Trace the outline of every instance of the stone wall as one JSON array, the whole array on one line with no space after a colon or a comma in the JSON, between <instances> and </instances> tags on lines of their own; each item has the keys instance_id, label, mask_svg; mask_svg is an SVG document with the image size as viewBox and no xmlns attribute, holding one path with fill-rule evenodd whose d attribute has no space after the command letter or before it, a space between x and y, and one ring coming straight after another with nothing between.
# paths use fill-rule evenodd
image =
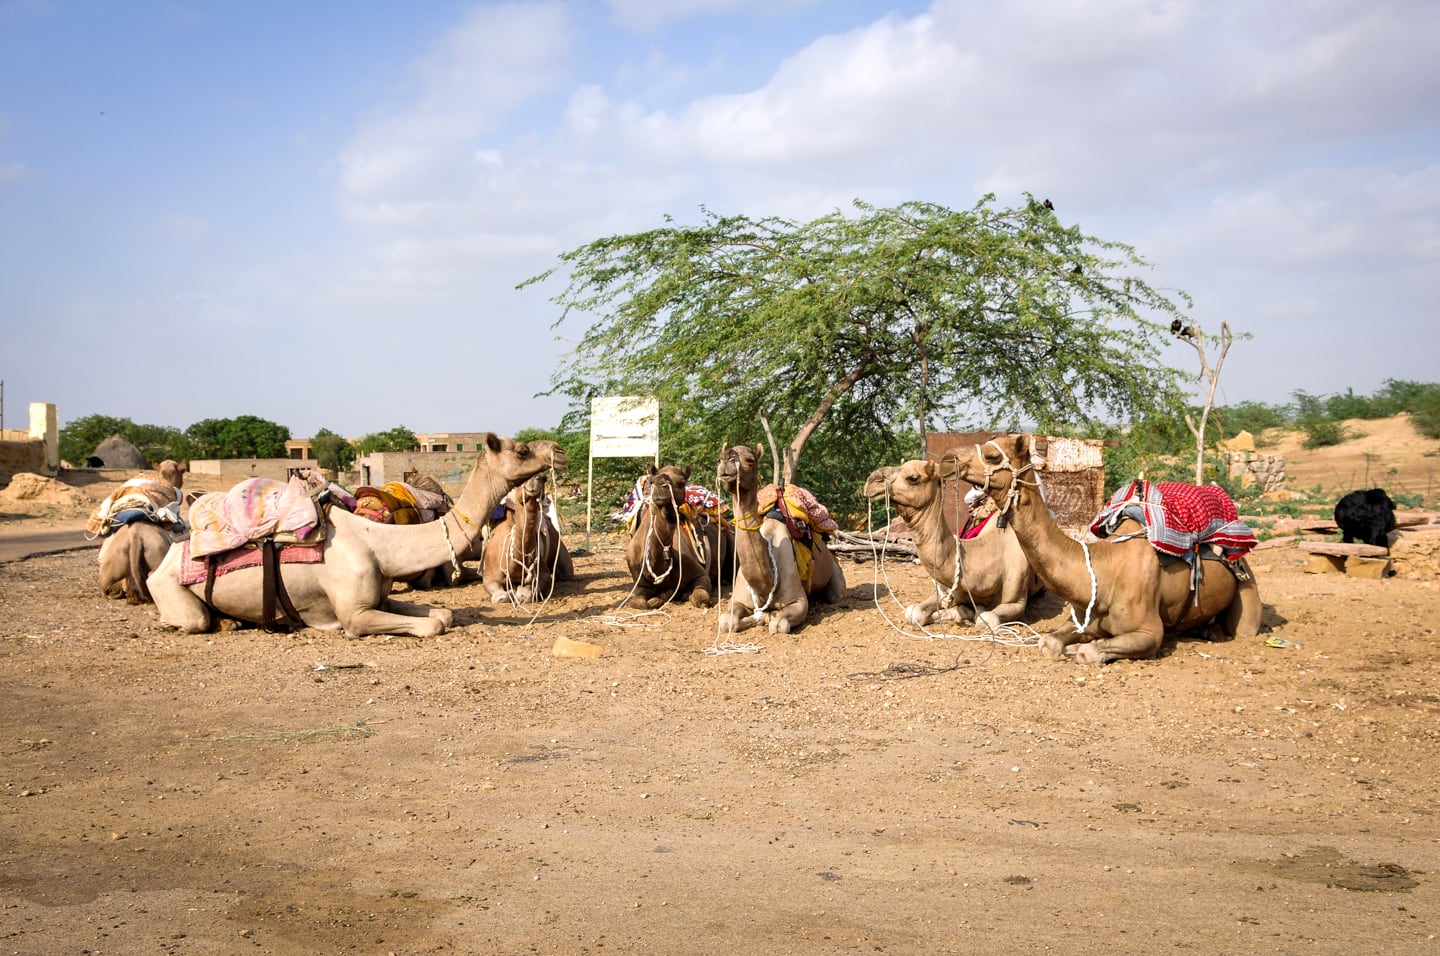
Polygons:
<instances>
[{"instance_id":1,"label":"stone wall","mask_svg":"<svg viewBox=\"0 0 1440 956\"><path fill-rule=\"evenodd\" d=\"M1238 479L1241 489L1259 483L1262 492L1273 492L1283 490L1286 479L1286 464L1284 456L1273 454L1260 454L1254 451L1223 451L1227 475L1232 479Z\"/></svg>"}]
</instances>

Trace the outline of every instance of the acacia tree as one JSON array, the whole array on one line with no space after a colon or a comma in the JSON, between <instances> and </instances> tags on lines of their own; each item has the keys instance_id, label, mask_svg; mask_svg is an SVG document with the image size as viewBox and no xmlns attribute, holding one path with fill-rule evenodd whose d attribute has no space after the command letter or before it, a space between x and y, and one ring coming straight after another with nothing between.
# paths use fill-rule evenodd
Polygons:
<instances>
[{"instance_id":1,"label":"acacia tree","mask_svg":"<svg viewBox=\"0 0 1440 956\"><path fill-rule=\"evenodd\" d=\"M569 285L552 300L563 309L555 328L577 313L596 317L575 345L573 358L553 372L550 391L570 397L569 427L582 426L593 395L652 394L662 402L662 433L671 448L699 460L723 441L751 440L764 410L785 447L789 480L807 442L824 424L842 422L846 440L872 447L909 420L923 437L932 423L964 420L1016 427L1023 421L1047 428L1091 422L1104 412L1127 415L1172 406L1177 374L1158 361L1165 326L1146 315L1180 316L1180 308L1133 273L1147 264L1127 245L1101 240L1061 224L1047 200L1000 209L990 195L965 211L917 201L883 209L856 201L854 216L834 213L804 224L781 218L721 217L705 209L699 226L666 225L646 232L603 238L560 255L560 265L523 282L524 287L565 271Z\"/></svg>"}]
</instances>

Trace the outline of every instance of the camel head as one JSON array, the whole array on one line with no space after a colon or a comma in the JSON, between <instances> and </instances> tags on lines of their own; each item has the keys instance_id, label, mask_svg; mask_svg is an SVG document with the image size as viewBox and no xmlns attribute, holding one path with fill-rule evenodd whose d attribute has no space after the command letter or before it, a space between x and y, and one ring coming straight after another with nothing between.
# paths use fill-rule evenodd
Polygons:
<instances>
[{"instance_id":1,"label":"camel head","mask_svg":"<svg viewBox=\"0 0 1440 956\"><path fill-rule=\"evenodd\" d=\"M981 444L967 457L947 457L943 464L953 467L956 477L981 489L994 501L1003 507L1007 498L1018 484L1024 482L1024 475L1032 470L1038 460L1033 435L1001 435Z\"/></svg>"},{"instance_id":2,"label":"camel head","mask_svg":"<svg viewBox=\"0 0 1440 956\"><path fill-rule=\"evenodd\" d=\"M166 482L178 490L183 486L186 466L179 463L174 460L168 459L161 462L156 469L162 481Z\"/></svg>"},{"instance_id":3,"label":"camel head","mask_svg":"<svg viewBox=\"0 0 1440 956\"><path fill-rule=\"evenodd\" d=\"M518 500L523 503L533 500L544 500L548 476L545 471L533 476L517 487L516 491Z\"/></svg>"},{"instance_id":4,"label":"camel head","mask_svg":"<svg viewBox=\"0 0 1440 956\"><path fill-rule=\"evenodd\" d=\"M753 449L747 446L726 446L722 449L717 474L722 485L728 492L737 493L741 490L754 490L758 488L759 460L764 450L763 445L757 444Z\"/></svg>"},{"instance_id":5,"label":"camel head","mask_svg":"<svg viewBox=\"0 0 1440 956\"><path fill-rule=\"evenodd\" d=\"M657 469L653 464L648 467L645 488L646 497L656 508L672 515L685 500L687 487L691 469L687 466L683 468L673 465L667 465Z\"/></svg>"},{"instance_id":6,"label":"camel head","mask_svg":"<svg viewBox=\"0 0 1440 956\"><path fill-rule=\"evenodd\" d=\"M513 486L521 484L530 478L551 468L561 472L568 464L568 458L559 444L549 440L537 440L526 442L517 442L507 437L486 432L482 442L482 454L490 468L505 477Z\"/></svg>"},{"instance_id":7,"label":"camel head","mask_svg":"<svg viewBox=\"0 0 1440 956\"><path fill-rule=\"evenodd\" d=\"M866 497L873 501L883 500L888 494L891 500L902 506L920 509L933 502L940 493L942 477L953 477L953 466L949 470L949 474L942 474L942 467L933 462L921 460L909 460L898 466L884 466L873 471L866 481L864 489Z\"/></svg>"}]
</instances>

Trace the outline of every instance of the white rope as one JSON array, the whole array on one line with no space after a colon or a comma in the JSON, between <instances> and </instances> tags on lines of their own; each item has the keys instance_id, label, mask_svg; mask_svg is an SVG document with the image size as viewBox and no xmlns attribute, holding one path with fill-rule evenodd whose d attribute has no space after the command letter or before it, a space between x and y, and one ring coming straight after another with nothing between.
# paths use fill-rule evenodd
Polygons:
<instances>
[{"instance_id":1,"label":"white rope","mask_svg":"<svg viewBox=\"0 0 1440 956\"><path fill-rule=\"evenodd\" d=\"M1083 624L1079 621L1072 603L1067 605L1071 618L1080 634L1084 634L1090 623L1092 611L1096 603L1098 590L1098 584L1091 560L1090 550L1087 543L1081 539L1080 543L1085 557L1086 568L1091 582L1091 596L1085 612L1085 620Z\"/></svg>"},{"instance_id":2,"label":"white rope","mask_svg":"<svg viewBox=\"0 0 1440 956\"><path fill-rule=\"evenodd\" d=\"M764 645L751 642L738 642L727 637L721 629L721 619L724 615L723 606L723 577L717 562L716 587L716 604L717 612L715 636L711 645L703 650L704 654L712 656L746 653L758 653L766 649ZM739 577L738 540L741 533L738 493L738 466L735 490L732 494L731 512L736 516L735 525L735 542L732 546L731 562L733 575ZM723 490L725 485L717 463L716 482ZM717 530L723 539L723 528L717 524ZM752 603L755 595L746 580L747 588L751 590Z\"/></svg>"},{"instance_id":3,"label":"white rope","mask_svg":"<svg viewBox=\"0 0 1440 956\"><path fill-rule=\"evenodd\" d=\"M886 612L880 601L879 580L883 575L886 589L894 603L903 609L905 605L899 600L885 567L885 549L874 547L873 504L867 505L867 528L872 536L872 555L876 569L872 577L875 604L885 622L895 631L905 637L924 640L980 641L1015 647L1037 646L1041 635L1030 626L1021 622L1012 622L995 626L982 619L978 606L967 592L976 624L984 627L987 633L955 633L933 630L927 625L920 625L920 633L912 632L897 624ZM886 501L886 539L891 522L890 513L890 498L887 486ZM931 579L938 593L939 584Z\"/></svg>"}]
</instances>

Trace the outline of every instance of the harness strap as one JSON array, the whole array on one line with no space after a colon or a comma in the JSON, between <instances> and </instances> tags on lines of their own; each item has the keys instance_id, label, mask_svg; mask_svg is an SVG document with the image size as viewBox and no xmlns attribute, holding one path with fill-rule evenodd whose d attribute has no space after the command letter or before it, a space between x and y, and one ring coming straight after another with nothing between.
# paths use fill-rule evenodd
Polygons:
<instances>
[{"instance_id":1,"label":"harness strap","mask_svg":"<svg viewBox=\"0 0 1440 956\"><path fill-rule=\"evenodd\" d=\"M304 624L285 590L280 567L280 547L271 536L261 543L262 559L262 625L266 631L287 630L291 624ZM285 617L277 619L276 610L277 598Z\"/></svg>"}]
</instances>

